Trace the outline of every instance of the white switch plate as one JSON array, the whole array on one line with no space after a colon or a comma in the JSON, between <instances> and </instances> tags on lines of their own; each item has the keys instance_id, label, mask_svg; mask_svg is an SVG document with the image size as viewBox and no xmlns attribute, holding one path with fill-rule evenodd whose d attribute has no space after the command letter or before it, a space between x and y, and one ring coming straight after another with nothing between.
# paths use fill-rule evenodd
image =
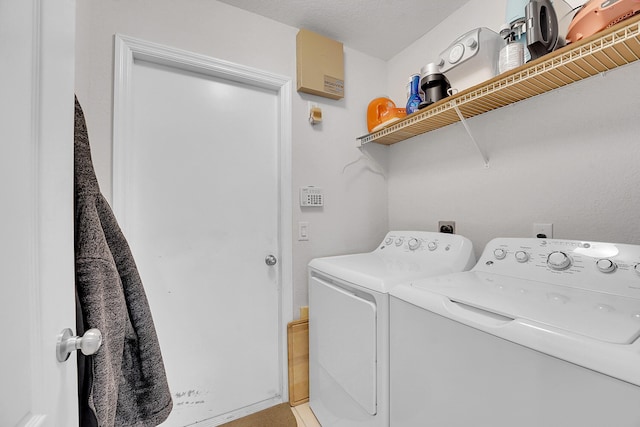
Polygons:
<instances>
[{"instance_id":1,"label":"white switch plate","mask_svg":"<svg viewBox=\"0 0 640 427\"><path fill-rule=\"evenodd\" d=\"M553 223L533 223L533 231L532 236L534 237L545 236L539 238L546 238L550 239L553 238Z\"/></svg>"},{"instance_id":2,"label":"white switch plate","mask_svg":"<svg viewBox=\"0 0 640 427\"><path fill-rule=\"evenodd\" d=\"M298 240L301 241L308 241L309 239L309 223L307 222L299 222L298 225L299 225L298 230Z\"/></svg>"}]
</instances>

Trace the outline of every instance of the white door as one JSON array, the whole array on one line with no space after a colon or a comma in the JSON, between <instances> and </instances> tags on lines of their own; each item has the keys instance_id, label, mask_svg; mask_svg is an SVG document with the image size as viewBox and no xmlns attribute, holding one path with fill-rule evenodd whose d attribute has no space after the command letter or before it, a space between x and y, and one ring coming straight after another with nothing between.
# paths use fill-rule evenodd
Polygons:
<instances>
[{"instance_id":1,"label":"white door","mask_svg":"<svg viewBox=\"0 0 640 427\"><path fill-rule=\"evenodd\" d=\"M0 323L4 331L0 367L0 426L74 426L78 425L75 354L65 363L57 362L55 349L57 336L63 328L75 328L73 234L73 98L75 4L73 0L42 1L31 0L0 0L0 144L0 198L2 205L0 216Z\"/></svg>"},{"instance_id":2,"label":"white door","mask_svg":"<svg viewBox=\"0 0 640 427\"><path fill-rule=\"evenodd\" d=\"M282 303L283 282L282 277L283 252L281 246L280 136L281 94L273 88L259 87L245 81L235 81L203 69L195 70L180 62L148 60L144 56L133 61L129 74L127 115L114 120L126 122L126 145L116 142L120 155L114 159L122 175L116 174L114 207L131 245L152 309L174 402L174 410L165 425L182 426L205 420L212 425L282 402L286 397L285 318ZM268 266L267 258L272 256L277 264Z\"/></svg>"}]
</instances>

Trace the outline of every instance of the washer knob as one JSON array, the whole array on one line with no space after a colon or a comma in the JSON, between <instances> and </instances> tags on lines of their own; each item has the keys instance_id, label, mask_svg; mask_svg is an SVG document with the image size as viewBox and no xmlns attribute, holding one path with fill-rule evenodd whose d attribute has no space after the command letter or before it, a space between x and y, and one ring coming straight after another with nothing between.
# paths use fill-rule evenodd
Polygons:
<instances>
[{"instance_id":1,"label":"washer knob","mask_svg":"<svg viewBox=\"0 0 640 427\"><path fill-rule=\"evenodd\" d=\"M524 263L528 261L530 257L528 253L524 251L518 251L515 253L515 257L518 263Z\"/></svg>"},{"instance_id":2,"label":"washer knob","mask_svg":"<svg viewBox=\"0 0 640 427\"><path fill-rule=\"evenodd\" d=\"M551 269L556 270L565 270L571 266L571 260L568 255L563 252L559 251L555 251L550 253L547 259L547 264Z\"/></svg>"},{"instance_id":3,"label":"washer knob","mask_svg":"<svg viewBox=\"0 0 640 427\"><path fill-rule=\"evenodd\" d=\"M385 243L386 245L390 245L393 241L393 238L391 237L389 237L385 239Z\"/></svg>"},{"instance_id":4,"label":"washer knob","mask_svg":"<svg viewBox=\"0 0 640 427\"><path fill-rule=\"evenodd\" d=\"M639 275L640 275L640 264L636 264L634 267L635 272Z\"/></svg>"},{"instance_id":5,"label":"washer knob","mask_svg":"<svg viewBox=\"0 0 640 427\"><path fill-rule=\"evenodd\" d=\"M403 244L404 240L402 237L398 237L395 241L395 245L397 246L401 246Z\"/></svg>"},{"instance_id":6,"label":"washer knob","mask_svg":"<svg viewBox=\"0 0 640 427\"><path fill-rule=\"evenodd\" d=\"M418 249L420 247L421 243L417 238L411 238L408 243L408 246L411 251Z\"/></svg>"},{"instance_id":7,"label":"washer knob","mask_svg":"<svg viewBox=\"0 0 640 427\"><path fill-rule=\"evenodd\" d=\"M494 257L499 260L501 260L505 258L507 254L506 250L499 248L497 249L495 249L493 253L494 253Z\"/></svg>"},{"instance_id":8,"label":"washer knob","mask_svg":"<svg viewBox=\"0 0 640 427\"><path fill-rule=\"evenodd\" d=\"M466 45L471 49L475 49L476 48L478 44L476 40L477 39L471 38L466 41Z\"/></svg>"},{"instance_id":9,"label":"washer knob","mask_svg":"<svg viewBox=\"0 0 640 427\"><path fill-rule=\"evenodd\" d=\"M437 242L433 241L434 242L429 242L427 246L430 251L434 251L438 246Z\"/></svg>"},{"instance_id":10,"label":"washer knob","mask_svg":"<svg viewBox=\"0 0 640 427\"><path fill-rule=\"evenodd\" d=\"M616 270L617 266L614 262L609 259L600 259L596 261L596 266L599 271L605 273L610 273Z\"/></svg>"}]
</instances>

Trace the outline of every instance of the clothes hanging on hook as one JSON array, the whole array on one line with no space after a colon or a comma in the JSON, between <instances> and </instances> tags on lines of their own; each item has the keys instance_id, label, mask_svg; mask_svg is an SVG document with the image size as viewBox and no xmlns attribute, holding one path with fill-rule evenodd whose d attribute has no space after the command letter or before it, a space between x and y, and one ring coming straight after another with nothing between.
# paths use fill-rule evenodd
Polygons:
<instances>
[{"instance_id":1,"label":"clothes hanging on hook","mask_svg":"<svg viewBox=\"0 0 640 427\"><path fill-rule=\"evenodd\" d=\"M103 334L103 345L96 354L87 357L78 352L80 427L118 427L153 427L165 421L172 409L172 400L167 381L161 352L146 295L128 244L107 201L100 192L92 163L88 134L82 109L76 97L75 104L74 159L75 169L75 255L77 304L79 308L77 329L80 334L85 330L97 327Z\"/></svg>"}]
</instances>

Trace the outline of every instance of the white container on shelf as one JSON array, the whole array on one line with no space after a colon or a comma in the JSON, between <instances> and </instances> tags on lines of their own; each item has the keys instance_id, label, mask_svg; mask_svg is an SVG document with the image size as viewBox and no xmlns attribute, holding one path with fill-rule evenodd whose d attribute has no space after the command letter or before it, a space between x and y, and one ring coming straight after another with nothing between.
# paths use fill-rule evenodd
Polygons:
<instances>
[{"instance_id":1,"label":"white container on shelf","mask_svg":"<svg viewBox=\"0 0 640 427\"><path fill-rule=\"evenodd\" d=\"M496 76L499 53L503 43L502 37L497 33L485 27L479 27L468 32L453 41L451 45L440 54L438 63L441 73L445 74L453 90L461 91L481 83Z\"/></svg>"}]
</instances>

